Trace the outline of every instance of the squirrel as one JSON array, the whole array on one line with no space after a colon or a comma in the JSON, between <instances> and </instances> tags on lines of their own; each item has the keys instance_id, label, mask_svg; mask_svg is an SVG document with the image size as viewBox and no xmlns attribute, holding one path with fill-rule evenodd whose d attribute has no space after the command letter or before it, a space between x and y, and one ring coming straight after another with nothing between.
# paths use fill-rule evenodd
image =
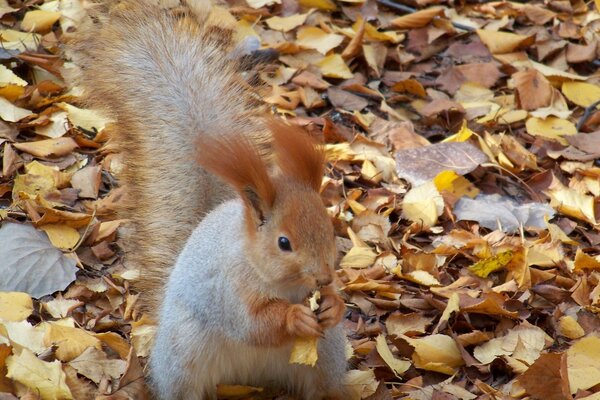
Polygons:
<instances>
[{"instance_id":1,"label":"squirrel","mask_svg":"<svg viewBox=\"0 0 600 400\"><path fill-rule=\"evenodd\" d=\"M157 399L216 399L218 383L273 387L301 399L345 399L343 384L346 368L346 339L340 323L346 308L334 285L336 251L334 230L318 191L324 171L324 154L302 130L269 117L240 73L240 62L230 56L236 48L232 26L218 17L212 4L205 1L181 0L170 10L155 0L110 0L94 4L91 14L68 46L68 54L80 68L74 83L83 90L86 104L107 114L116 121L110 145L122 154L124 166L119 178L127 193L120 216L130 221L128 229L121 233L127 266L141 271L141 279L136 286L146 297L147 310L158 309L158 328L149 361L149 384ZM303 337L318 337L318 360L315 367L288 363L294 340ZM317 288L321 295L320 307L315 313L303 302Z\"/></svg>"}]
</instances>

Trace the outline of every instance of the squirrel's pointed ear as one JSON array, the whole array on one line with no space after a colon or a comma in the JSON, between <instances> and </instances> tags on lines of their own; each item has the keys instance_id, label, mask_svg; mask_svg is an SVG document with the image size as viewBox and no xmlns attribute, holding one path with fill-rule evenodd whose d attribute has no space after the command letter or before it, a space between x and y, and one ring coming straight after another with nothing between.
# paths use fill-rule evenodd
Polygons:
<instances>
[{"instance_id":1,"label":"squirrel's pointed ear","mask_svg":"<svg viewBox=\"0 0 600 400\"><path fill-rule=\"evenodd\" d=\"M232 186L239 194L258 226L264 221L268 212L271 208L275 199L275 190L268 174L266 166L254 144L247 138L240 134L231 134L218 137L202 137L198 145L198 162L203 168L219 177Z\"/></svg>"},{"instance_id":2,"label":"squirrel's pointed ear","mask_svg":"<svg viewBox=\"0 0 600 400\"><path fill-rule=\"evenodd\" d=\"M325 156L323 151L311 137L300 127L288 125L281 121L275 120L270 120L269 126L273 136L273 141L275 152L277 156L277 164L283 173L302 182L317 192L319 191L324 173L325 161Z\"/></svg>"},{"instance_id":3,"label":"squirrel's pointed ear","mask_svg":"<svg viewBox=\"0 0 600 400\"><path fill-rule=\"evenodd\" d=\"M261 225L267 220L267 214L270 208L261 198L254 188L247 186L240 194L246 205L248 212L249 210L254 218L254 223L257 227Z\"/></svg>"}]
</instances>

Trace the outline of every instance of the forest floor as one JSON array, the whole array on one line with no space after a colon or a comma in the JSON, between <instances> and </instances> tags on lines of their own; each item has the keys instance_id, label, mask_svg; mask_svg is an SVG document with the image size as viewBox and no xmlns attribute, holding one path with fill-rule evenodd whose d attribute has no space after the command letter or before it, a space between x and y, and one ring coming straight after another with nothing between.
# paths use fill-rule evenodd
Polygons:
<instances>
[{"instance_id":1,"label":"forest floor","mask_svg":"<svg viewBox=\"0 0 600 400\"><path fill-rule=\"evenodd\" d=\"M418 0L233 0L217 10L220 18L235 26L239 41L275 50L257 73L264 84L259 93L273 111L324 141L329 163L321 191L336 229L341 259L338 273L348 312L342 324L347 332L351 399L600 399L600 35L600 1L564 0L513 2ZM117 231L126 223L113 213L122 193L114 176L121 162L106 146L112 123L78 103L77 88L68 89L62 73L73 65L60 54L66 33L74 34L90 3L85 0L0 1L0 148L2 160L0 195L0 399L146 399L143 371L155 326L135 309L138 296L129 286L139 273L125 269ZM221 387L223 399L284 398L266 388Z\"/></svg>"}]
</instances>

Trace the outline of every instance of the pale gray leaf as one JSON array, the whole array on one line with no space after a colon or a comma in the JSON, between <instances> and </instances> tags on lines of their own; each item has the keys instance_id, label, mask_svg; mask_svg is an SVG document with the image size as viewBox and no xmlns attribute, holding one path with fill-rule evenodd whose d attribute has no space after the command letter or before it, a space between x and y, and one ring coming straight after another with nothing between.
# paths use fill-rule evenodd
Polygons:
<instances>
[{"instance_id":1,"label":"pale gray leaf","mask_svg":"<svg viewBox=\"0 0 600 400\"><path fill-rule=\"evenodd\" d=\"M25 292L36 298L51 294L57 291L65 289L75 278L75 274L78 269L74 260L64 256L62 252L53 246L45 233L37 230L32 226L12 223L3 223L0 229L0 277L0 291L14 291Z\"/></svg>"},{"instance_id":2,"label":"pale gray leaf","mask_svg":"<svg viewBox=\"0 0 600 400\"><path fill-rule=\"evenodd\" d=\"M531 202L531 203L519 204L510 198L501 196L497 194L491 195L486 195L482 194L473 199L463 197L456 203L453 211L458 220L465 220L476 221L483 227L494 230L501 226L503 232L510 233L518 232L520 226L527 228L546 228L545 218L551 219L556 212L547 204Z\"/></svg>"},{"instance_id":3,"label":"pale gray leaf","mask_svg":"<svg viewBox=\"0 0 600 400\"><path fill-rule=\"evenodd\" d=\"M474 170L479 165L488 161L488 157L480 150L472 144L465 142L448 142L446 143L439 143L428 146L401 150L396 153L396 167L398 176L408 181L414 186L418 186L432 179L441 172L447 170L451 170L460 175L466 174Z\"/></svg>"}]
</instances>

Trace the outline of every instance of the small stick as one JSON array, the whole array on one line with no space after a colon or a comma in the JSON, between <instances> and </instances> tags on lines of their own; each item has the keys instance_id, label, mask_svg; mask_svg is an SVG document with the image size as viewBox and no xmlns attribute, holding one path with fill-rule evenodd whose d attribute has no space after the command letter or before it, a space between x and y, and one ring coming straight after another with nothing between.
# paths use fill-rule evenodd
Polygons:
<instances>
[{"instance_id":1,"label":"small stick","mask_svg":"<svg viewBox=\"0 0 600 400\"><path fill-rule=\"evenodd\" d=\"M576 127L578 133L581 129L587 120L592 114L592 113L596 111L596 107L600 104L600 100L599 100L586 107L584 113L580 119L579 120Z\"/></svg>"}]
</instances>

